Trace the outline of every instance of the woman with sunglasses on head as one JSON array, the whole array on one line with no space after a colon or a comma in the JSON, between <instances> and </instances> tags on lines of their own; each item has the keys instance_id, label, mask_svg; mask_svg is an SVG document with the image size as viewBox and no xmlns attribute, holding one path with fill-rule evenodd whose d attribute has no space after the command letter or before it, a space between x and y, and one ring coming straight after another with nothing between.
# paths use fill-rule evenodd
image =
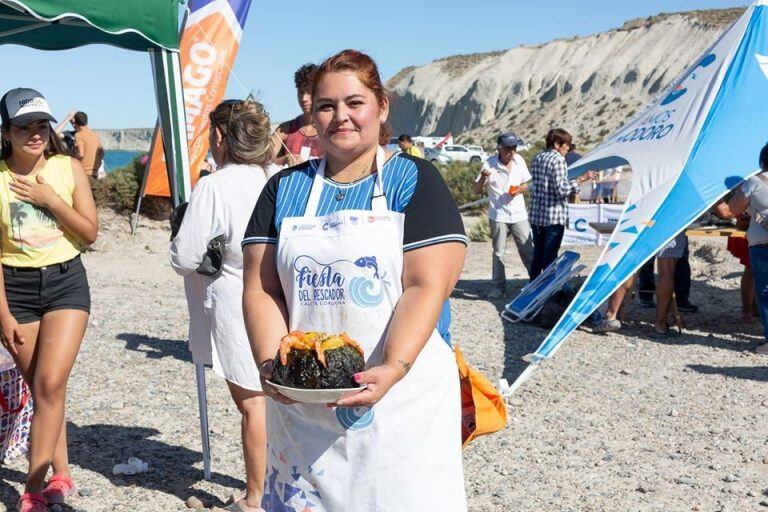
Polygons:
<instances>
[{"instance_id":1,"label":"woman with sunglasses on head","mask_svg":"<svg viewBox=\"0 0 768 512\"><path fill-rule=\"evenodd\" d=\"M242 314L242 236L260 193L267 180L265 168L271 161L272 151L270 120L263 106L257 102L228 100L218 105L211 113L209 139L211 153L217 165L217 171L199 180L193 191L181 226L171 245L171 264L178 273L184 276L190 315L189 341L191 350L207 350L215 372L226 380L231 395L242 416L241 428L246 474L246 489L225 510L233 512L247 512L259 510L263 492L266 457L266 444L264 418L265 402L256 365L250 349ZM215 279L195 272L203 261L210 241L223 235L224 247L221 272Z\"/></svg>"},{"instance_id":2,"label":"woman with sunglasses on head","mask_svg":"<svg viewBox=\"0 0 768 512\"><path fill-rule=\"evenodd\" d=\"M386 152L382 146L389 138L389 101L373 59L359 52L348 49L326 60L313 76L312 116L326 156L280 172L269 181L257 204L244 239L244 310L248 333L268 399L267 428L269 445L264 507L267 511L310 510L319 512L370 511L462 511L466 509L461 451L459 378L454 354L437 323L463 267L466 239L458 209L437 169L424 159ZM368 387L333 404L292 403L268 383L281 338L293 330L346 333L363 348L367 370L354 375L355 382Z\"/></svg>"},{"instance_id":3,"label":"woman with sunglasses on head","mask_svg":"<svg viewBox=\"0 0 768 512\"><path fill-rule=\"evenodd\" d=\"M47 504L62 503L76 490L68 468L65 417L65 395L67 382L87 326L90 308L90 294L85 270L80 260L80 249L95 242L98 231L98 218L87 175L79 161L67 156L60 140L50 125L54 120L47 102L39 92L31 89L18 88L8 91L0 100L2 143L0 171L0 261L3 270L0 288L0 339L11 354L31 389L35 410L30 430L29 469L24 492L18 502L18 510L24 512L45 512ZM51 466L54 474L46 484L46 477Z\"/></svg>"}]
</instances>

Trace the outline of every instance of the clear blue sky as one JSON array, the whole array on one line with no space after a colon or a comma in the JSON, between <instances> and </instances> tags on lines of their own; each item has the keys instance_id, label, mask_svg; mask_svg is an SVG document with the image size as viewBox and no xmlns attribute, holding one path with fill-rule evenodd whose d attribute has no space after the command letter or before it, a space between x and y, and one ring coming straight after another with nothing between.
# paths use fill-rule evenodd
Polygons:
<instances>
[{"instance_id":1,"label":"clear blue sky","mask_svg":"<svg viewBox=\"0 0 768 512\"><path fill-rule=\"evenodd\" d=\"M626 20L667 12L740 6L748 4L743 0L648 0L633 2L613 0L574 1L490 0L467 1L445 0L390 0L386 2L371 0L253 0L234 70L245 91L230 77L227 92L229 97L244 97L250 89L256 91L275 121L287 120L298 113L292 79L294 70L305 62L317 62L343 48L355 48L367 52L377 60L383 77L387 79L406 66L423 64L444 56L507 49L520 45L538 44L558 38L590 34L618 27ZM58 52L44 52L8 45L0 47L3 71L0 75L0 90L21 86L37 88L47 97L56 116L62 116L69 110L84 110L90 115L92 127L100 128L153 127L156 113L149 62L147 54L98 45Z\"/></svg>"}]
</instances>

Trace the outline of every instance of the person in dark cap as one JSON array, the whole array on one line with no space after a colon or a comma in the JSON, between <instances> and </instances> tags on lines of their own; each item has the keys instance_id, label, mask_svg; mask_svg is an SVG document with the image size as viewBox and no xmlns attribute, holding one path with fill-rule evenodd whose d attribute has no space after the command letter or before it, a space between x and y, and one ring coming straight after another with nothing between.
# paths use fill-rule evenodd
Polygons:
<instances>
[{"instance_id":1,"label":"person in dark cap","mask_svg":"<svg viewBox=\"0 0 768 512\"><path fill-rule=\"evenodd\" d=\"M489 157L484 163L476 180L474 188L475 193L487 192L489 199L489 221L493 245L492 264L492 287L488 294L488 298L502 298L506 293L506 277L504 259L507 238L511 233L523 262L529 274L533 253L533 241L523 194L532 178L524 159L515 151L524 142L514 133L510 132L500 135L497 139L497 153Z\"/></svg>"}]
</instances>

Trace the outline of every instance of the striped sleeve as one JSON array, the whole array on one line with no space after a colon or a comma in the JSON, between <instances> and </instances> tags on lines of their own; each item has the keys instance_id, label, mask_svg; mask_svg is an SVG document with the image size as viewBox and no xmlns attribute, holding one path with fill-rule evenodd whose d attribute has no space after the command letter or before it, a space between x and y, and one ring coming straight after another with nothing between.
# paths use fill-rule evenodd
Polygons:
<instances>
[{"instance_id":1,"label":"striped sleeve","mask_svg":"<svg viewBox=\"0 0 768 512\"><path fill-rule=\"evenodd\" d=\"M277 190L282 173L278 173L268 180L257 202L240 246L244 246L251 244L277 244L278 235L275 220Z\"/></svg>"},{"instance_id":2,"label":"striped sleeve","mask_svg":"<svg viewBox=\"0 0 768 512\"><path fill-rule=\"evenodd\" d=\"M459 210L447 186L440 173L432 164L425 160L412 158L418 169L417 179L412 194L403 212L405 216L403 250L408 251L440 243L457 242L468 244Z\"/></svg>"}]
</instances>

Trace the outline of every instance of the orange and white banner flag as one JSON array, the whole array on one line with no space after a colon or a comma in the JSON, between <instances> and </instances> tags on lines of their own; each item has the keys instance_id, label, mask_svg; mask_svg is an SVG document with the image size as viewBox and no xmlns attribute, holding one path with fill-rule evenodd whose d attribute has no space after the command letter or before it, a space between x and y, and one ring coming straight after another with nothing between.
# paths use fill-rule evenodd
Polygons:
<instances>
[{"instance_id":1,"label":"orange and white banner flag","mask_svg":"<svg viewBox=\"0 0 768 512\"><path fill-rule=\"evenodd\" d=\"M182 37L180 47L183 92L188 136L190 171L190 180L194 187L208 152L209 114L223 99L230 70L233 66L238 49L251 0L191 0L189 4L190 11ZM144 194L170 197L170 192L160 132L155 130Z\"/></svg>"}]
</instances>

